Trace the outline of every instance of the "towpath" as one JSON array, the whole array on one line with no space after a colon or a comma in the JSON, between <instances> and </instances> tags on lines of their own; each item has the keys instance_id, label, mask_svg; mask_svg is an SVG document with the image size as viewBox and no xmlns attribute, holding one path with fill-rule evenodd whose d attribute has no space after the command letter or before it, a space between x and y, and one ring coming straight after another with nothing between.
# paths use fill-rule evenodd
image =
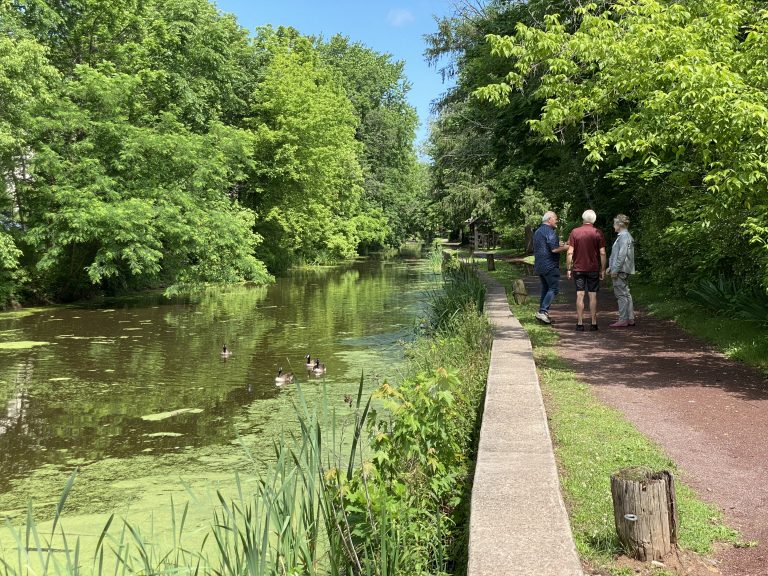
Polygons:
<instances>
[{"instance_id":1,"label":"towpath","mask_svg":"<svg viewBox=\"0 0 768 576\"><path fill-rule=\"evenodd\" d=\"M724 576L768 576L768 380L758 371L731 360L669 322L640 313L636 327L614 330L607 325L615 319L616 302L610 289L603 289L599 295L599 331L576 332L575 295L572 283L564 279L559 303L552 307L553 328L562 337L560 353L584 382L589 384L600 399L621 411L643 433L659 443L682 470L683 478L701 497L722 509L729 524L740 530L745 541L758 541L759 545L748 548L727 548L717 553L718 567ZM538 278L529 278L529 291L538 299Z\"/></svg>"}]
</instances>

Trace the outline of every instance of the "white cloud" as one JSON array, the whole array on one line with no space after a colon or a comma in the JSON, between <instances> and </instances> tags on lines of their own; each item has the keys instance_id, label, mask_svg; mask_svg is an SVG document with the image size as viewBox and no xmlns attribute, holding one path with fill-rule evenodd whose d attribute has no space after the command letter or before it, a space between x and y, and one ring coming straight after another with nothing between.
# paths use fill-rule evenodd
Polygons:
<instances>
[{"instance_id":1,"label":"white cloud","mask_svg":"<svg viewBox=\"0 0 768 576\"><path fill-rule=\"evenodd\" d=\"M412 12L406 9L398 9L400 8L390 10L387 16L387 21L391 26L398 27L404 26L414 21L415 18Z\"/></svg>"}]
</instances>

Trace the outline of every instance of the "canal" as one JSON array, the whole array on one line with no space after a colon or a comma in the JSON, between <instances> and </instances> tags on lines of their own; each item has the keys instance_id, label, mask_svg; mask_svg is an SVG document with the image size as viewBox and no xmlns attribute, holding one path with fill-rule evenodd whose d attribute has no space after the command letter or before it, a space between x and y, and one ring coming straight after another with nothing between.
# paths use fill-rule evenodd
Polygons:
<instances>
[{"instance_id":1,"label":"canal","mask_svg":"<svg viewBox=\"0 0 768 576\"><path fill-rule=\"evenodd\" d=\"M30 499L39 522L50 518L66 481L75 470L78 474L63 514L68 535L85 539L98 537L106 515L116 510L138 524L163 523L171 498L195 502L189 521L200 531L210 524L216 490L232 490L235 472L246 474L263 469L273 455L273 445L282 435L295 433L297 385L312 402L324 392L342 416L352 412L345 402L356 391L362 372L368 391L385 379L397 381L403 364L402 341L413 337L426 293L436 288L436 276L423 260L359 261L344 266L296 270L270 286L211 290L193 297L169 300L157 294L103 302L93 306L60 307L0 314L0 516L20 525ZM319 377L305 370L306 353L326 364L327 372ZM276 385L275 377L279 368L296 374L293 384ZM12 542L0 535L0 553L11 554ZM225 343L233 354L223 359L220 352Z\"/></svg>"}]
</instances>

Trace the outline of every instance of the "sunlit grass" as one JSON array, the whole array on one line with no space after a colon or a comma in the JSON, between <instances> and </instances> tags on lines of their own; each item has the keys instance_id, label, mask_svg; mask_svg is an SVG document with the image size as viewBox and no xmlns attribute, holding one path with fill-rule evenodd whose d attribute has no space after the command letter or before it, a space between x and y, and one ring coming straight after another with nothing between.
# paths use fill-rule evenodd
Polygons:
<instances>
[{"instance_id":1,"label":"sunlit grass","mask_svg":"<svg viewBox=\"0 0 768 576\"><path fill-rule=\"evenodd\" d=\"M669 469L676 475L680 525L679 543L681 547L699 553L709 553L715 541L737 541L737 533L723 524L721 515L715 508L704 503L680 479L679 470L659 446L640 433L617 411L599 402L591 392L589 386L579 381L575 374L557 354L557 333L535 321L536 303L531 299L524 305L516 305L510 297L510 306L528 333L533 346L561 475L561 482L577 547L582 557L597 565L611 568L612 558L622 552L615 532L610 489L610 475L620 469L632 466L645 466L656 470ZM512 282L521 276L515 267L502 263L492 275L506 286L510 295Z\"/></svg>"}]
</instances>

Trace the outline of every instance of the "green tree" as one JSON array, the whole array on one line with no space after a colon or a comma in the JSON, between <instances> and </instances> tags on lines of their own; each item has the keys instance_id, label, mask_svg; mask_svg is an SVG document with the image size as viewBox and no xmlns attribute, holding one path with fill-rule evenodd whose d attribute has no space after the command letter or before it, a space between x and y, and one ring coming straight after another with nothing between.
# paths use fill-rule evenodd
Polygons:
<instances>
[{"instance_id":1,"label":"green tree","mask_svg":"<svg viewBox=\"0 0 768 576\"><path fill-rule=\"evenodd\" d=\"M667 2L655 0L622 0L603 10L594 5L577 10L578 26L566 25L556 15L547 16L545 30L521 25L513 36L489 35L494 53L509 59L508 72L503 82L491 84L477 91L483 98L500 103L533 77L532 95L545 103L541 115L529 124L546 141L557 142L562 133L578 129L589 163L608 168L616 184L637 183L632 200L647 207L640 211L646 222L643 239L651 257L652 270L661 278L694 279L720 273L745 275L768 285L768 255L764 224L768 215L766 128L768 121L768 101L765 78L755 72L764 62L768 15L761 2L712 0L697 2ZM675 260L674 270L666 264Z\"/></svg>"},{"instance_id":2,"label":"green tree","mask_svg":"<svg viewBox=\"0 0 768 576\"><path fill-rule=\"evenodd\" d=\"M404 62L391 60L391 55L378 53L359 43L350 43L348 38L336 34L327 43L319 42L318 47L324 63L338 72L345 93L353 105L359 121L356 138L362 144L361 161L364 181L363 206L366 213L375 212L385 216L388 226L378 234L369 236L365 241L375 247L383 244L398 245L415 230L411 215L421 196L419 186L424 185L418 175L417 159L413 146L418 120L415 109L407 103L406 95L410 88L403 72Z\"/></svg>"},{"instance_id":3,"label":"green tree","mask_svg":"<svg viewBox=\"0 0 768 576\"><path fill-rule=\"evenodd\" d=\"M286 267L296 257L312 262L323 262L352 257L367 228L357 226L357 219L366 218L359 213L363 179L359 162L360 146L355 137L358 121L351 104L333 72L321 62L309 39L287 29L265 29L260 32L259 44L268 54L268 63L253 99L251 117L245 121L255 134L254 179L252 187L242 194L243 201L260 215L256 228L267 240L260 253L272 268Z\"/></svg>"}]
</instances>

